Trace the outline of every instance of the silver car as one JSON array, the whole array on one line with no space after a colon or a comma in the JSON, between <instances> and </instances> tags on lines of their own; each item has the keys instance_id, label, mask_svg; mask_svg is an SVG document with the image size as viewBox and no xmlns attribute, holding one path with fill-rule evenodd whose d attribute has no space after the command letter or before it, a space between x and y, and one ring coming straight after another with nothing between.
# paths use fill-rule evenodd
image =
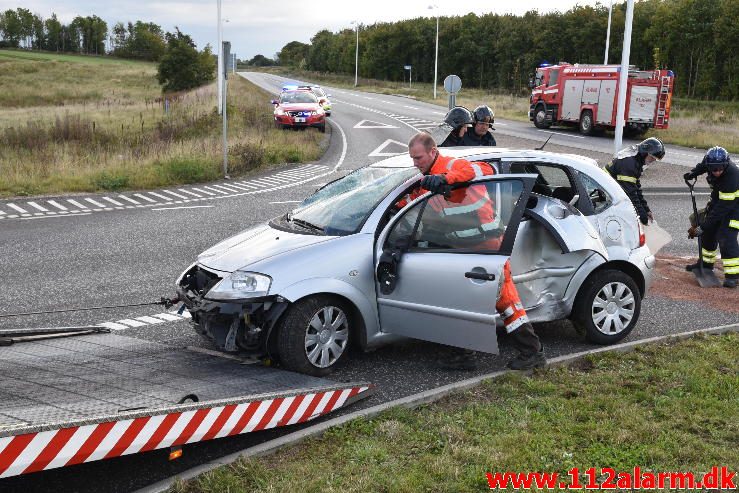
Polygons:
<instances>
[{"instance_id":1,"label":"silver car","mask_svg":"<svg viewBox=\"0 0 739 493\"><path fill-rule=\"evenodd\" d=\"M428 193L400 207L398 202L417 186L421 177L407 155L396 156L355 171L319 189L288 214L242 232L205 251L177 280L177 292L191 313L195 329L222 350L254 352L277 359L284 368L314 375L325 375L346 359L350 345L366 350L407 337L498 354L496 327L503 323L494 308L504 263L510 258L513 278L532 323L569 318L594 343L611 344L627 336L637 323L642 299L648 290L655 261L648 248L633 206L618 184L591 159L575 155L489 148L444 149L444 153L493 167L497 173L457 187L445 195ZM494 221L483 222L475 211L493 211Z\"/></svg>"}]
</instances>

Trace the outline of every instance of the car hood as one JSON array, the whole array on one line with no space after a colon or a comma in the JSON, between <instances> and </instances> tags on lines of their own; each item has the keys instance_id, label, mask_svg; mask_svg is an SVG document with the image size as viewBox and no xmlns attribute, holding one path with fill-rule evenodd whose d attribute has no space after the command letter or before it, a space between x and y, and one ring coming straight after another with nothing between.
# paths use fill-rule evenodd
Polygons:
<instances>
[{"instance_id":1,"label":"car hood","mask_svg":"<svg viewBox=\"0 0 739 493\"><path fill-rule=\"evenodd\" d=\"M292 103L290 104L284 104L280 105L280 108L285 111L295 111L302 110L315 111L321 106L316 103Z\"/></svg>"},{"instance_id":2,"label":"car hood","mask_svg":"<svg viewBox=\"0 0 739 493\"><path fill-rule=\"evenodd\" d=\"M329 241L336 238L331 236L320 236L305 234L297 234L275 229L265 223L254 228L242 232L215 245L198 256L198 263L205 267L218 271L231 272L268 258L319 243Z\"/></svg>"}]
</instances>

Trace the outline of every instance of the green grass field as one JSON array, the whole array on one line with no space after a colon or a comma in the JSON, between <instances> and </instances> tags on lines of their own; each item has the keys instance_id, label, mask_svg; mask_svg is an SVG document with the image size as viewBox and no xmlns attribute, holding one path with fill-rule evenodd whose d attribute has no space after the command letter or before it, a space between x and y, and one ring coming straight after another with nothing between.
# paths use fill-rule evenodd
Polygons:
<instances>
[{"instance_id":1,"label":"green grass field","mask_svg":"<svg viewBox=\"0 0 739 493\"><path fill-rule=\"evenodd\" d=\"M215 84L168 96L169 104L165 113L165 99L156 80L156 64L96 57L0 50L0 150L0 196L20 196L58 193L151 188L220 178L222 158L221 120L216 111ZM320 157L322 136L312 129L304 132L285 132L274 129L270 96L238 76L229 78L229 158L230 174L237 176L265 164L312 161Z\"/></svg>"},{"instance_id":2,"label":"green grass field","mask_svg":"<svg viewBox=\"0 0 739 493\"><path fill-rule=\"evenodd\" d=\"M556 472L564 476L575 466L582 472L591 467L630 471L637 465L644 471L708 472L714 466L725 466L734 471L739 467L739 405L739 359L737 334L693 338L682 342L651 344L630 353L608 353L591 357L568 368L545 369L529 376L511 373L418 409L395 408L372 419L357 419L297 445L287 447L270 456L244 459L200 476L191 482L180 482L170 490L177 493L215 492L291 492L298 488L304 492L468 492L489 490L486 472Z\"/></svg>"},{"instance_id":3,"label":"green grass field","mask_svg":"<svg viewBox=\"0 0 739 493\"><path fill-rule=\"evenodd\" d=\"M701 149L707 149L716 145L722 145L731 152L739 153L739 101L699 101L674 98L671 113L670 127L665 130L650 130L643 137L655 136L668 143ZM463 87L457 98L457 104L471 109L481 104L486 104L493 108L497 117L528 122L529 99L527 94L505 94L475 89L465 88L463 80ZM397 94L446 107L447 95L442 86L437 87L437 100L433 99L433 84L423 83L413 83L412 88L406 83L383 81L372 79L359 79L359 90L384 94ZM313 80L322 84L354 89L354 77L350 76L312 72L273 67L261 70L296 78Z\"/></svg>"}]
</instances>

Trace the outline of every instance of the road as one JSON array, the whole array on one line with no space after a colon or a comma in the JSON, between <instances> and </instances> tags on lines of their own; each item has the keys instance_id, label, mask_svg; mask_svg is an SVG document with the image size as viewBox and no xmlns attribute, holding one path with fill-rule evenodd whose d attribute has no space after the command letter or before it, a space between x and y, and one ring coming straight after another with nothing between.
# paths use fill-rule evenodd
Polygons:
<instances>
[{"instance_id":1,"label":"road","mask_svg":"<svg viewBox=\"0 0 739 493\"><path fill-rule=\"evenodd\" d=\"M147 303L174 294L174 280L202 250L236 232L286 212L318 186L353 169L406 150L405 144L416 131L434 126L444 114L444 108L399 97L330 88L333 104L329 150L319 162L305 166L277 167L240 180L150 192L79 196L72 198L82 208L70 203L70 197L42 197L0 201L0 247L4 289L0 291L0 315L114 305ZM158 451L0 481L0 490L50 491L130 491L263 440L282 432L272 432L251 436L235 437L186 447L183 459L169 463L164 452ZM433 344L408 342L365 354L352 354L349 364L331 376L338 381L359 380L376 382L378 394L354 407L369 406L469 377L470 373L439 370L435 362L446 350ZM124 335L180 346L207 346L190 328L187 320L162 317L162 306L135 306L120 308L0 318L3 328L40 327L110 323ZM683 236L691 205L680 175L701 158L702 152L669 146L664 161L648 170L643 180L649 191L647 197L657 219L674 237L663 252L681 262L693 255L696 245ZM698 299L689 302L677 296L655 294L644 300L641 319L630 340L736 322L739 318L736 312L706 308ZM555 132L546 150L584 154L602 162L609 160L611 140L603 137L583 137L565 130ZM496 121L496 138L500 146L530 148L541 145L551 133L520 122ZM550 357L591 348L577 336L568 322L536 327ZM500 358L479 356L479 374L503 368L504 363L514 352L503 340ZM269 91L278 92L284 79L270 75L249 73L241 75ZM137 320L148 315L163 321L154 323ZM716 296L739 296L716 290ZM684 291L696 289L685 282Z\"/></svg>"}]
</instances>

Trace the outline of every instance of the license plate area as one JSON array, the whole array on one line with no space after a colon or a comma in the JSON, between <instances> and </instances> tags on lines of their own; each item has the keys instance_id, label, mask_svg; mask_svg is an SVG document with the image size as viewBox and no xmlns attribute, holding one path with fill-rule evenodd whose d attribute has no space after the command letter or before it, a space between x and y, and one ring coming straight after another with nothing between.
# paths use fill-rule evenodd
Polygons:
<instances>
[{"instance_id":1,"label":"license plate area","mask_svg":"<svg viewBox=\"0 0 739 493\"><path fill-rule=\"evenodd\" d=\"M295 117L295 119L294 119L296 123L303 123L307 120L303 117Z\"/></svg>"}]
</instances>

